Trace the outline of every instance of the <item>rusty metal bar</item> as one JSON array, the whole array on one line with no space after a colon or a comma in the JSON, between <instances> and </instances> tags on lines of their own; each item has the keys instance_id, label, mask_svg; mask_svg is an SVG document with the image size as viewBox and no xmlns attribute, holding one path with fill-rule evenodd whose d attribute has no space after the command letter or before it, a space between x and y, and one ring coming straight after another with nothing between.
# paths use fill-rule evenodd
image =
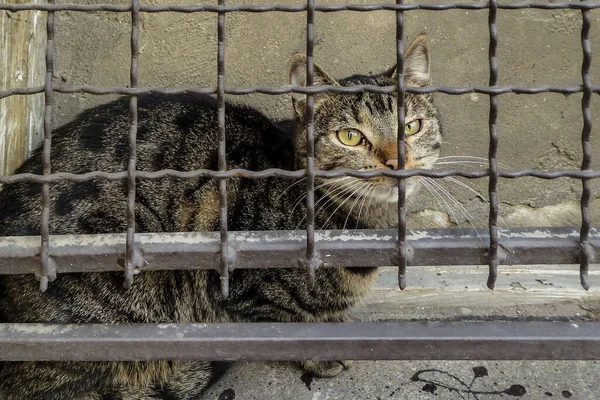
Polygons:
<instances>
[{"instance_id":1,"label":"rusty metal bar","mask_svg":"<svg viewBox=\"0 0 600 400\"><path fill-rule=\"evenodd\" d=\"M396 11L396 74L397 98L397 109L398 131L397 135L398 157L398 170L405 170L406 153L405 144L405 94L404 69L404 15L402 11ZM398 286L403 291L406 287L407 247L406 242L406 183L405 179L398 179L398 233L397 258L398 272ZM403 4L403 0L396 0L397 5Z\"/></svg>"},{"instance_id":2,"label":"rusty metal bar","mask_svg":"<svg viewBox=\"0 0 600 400\"><path fill-rule=\"evenodd\" d=\"M88 324L66 325L32 324L0 324L0 361L63 360L89 361L208 360L254 360L259 361L290 360L422 360L600 360L600 322L422 322L370 323L349 323L258 323L234 324Z\"/></svg>"},{"instance_id":3,"label":"rusty metal bar","mask_svg":"<svg viewBox=\"0 0 600 400\"><path fill-rule=\"evenodd\" d=\"M425 2L417 2L408 4L343 4L317 5L314 9L318 12L354 11L362 12L386 10L391 11L405 11L418 10L441 11L453 9L472 10L483 10L488 8L488 3L478 2L452 2L436 4ZM190 6L180 5L141 5L140 11L149 13L166 12L179 12L183 13L206 12L222 13L235 12L249 12L253 13L272 12L300 12L307 11L308 6L303 4L293 5L268 4L262 5L207 5ZM13 12L25 10L56 11L98 11L131 12L131 5L97 4L92 5L63 3L59 4L44 4L26 3L24 4L0 4L0 10L5 10ZM558 2L546 1L521 1L519 2L504 2L498 3L498 8L510 10L527 9L543 9L547 10L564 9L572 9L587 10L600 8L600 1L591 1L587 3Z\"/></svg>"},{"instance_id":4,"label":"rusty metal bar","mask_svg":"<svg viewBox=\"0 0 600 400\"><path fill-rule=\"evenodd\" d=\"M225 79L225 13L220 12L218 16L217 28L218 34L217 69L217 103L219 140L218 153L218 167L219 171L227 171L226 152L225 103L224 93ZM220 254L220 263L219 268L221 287L221 296L226 299L229 294L229 262L231 257L230 250L228 243L228 225L227 183L226 179L219 179L219 193L220 209L219 214ZM219 0L219 5L224 5L225 0Z\"/></svg>"},{"instance_id":5,"label":"rusty metal bar","mask_svg":"<svg viewBox=\"0 0 600 400\"><path fill-rule=\"evenodd\" d=\"M432 85L425 87L419 87L405 86L406 93L422 94L431 93L441 93L451 95L462 95L471 93L500 95L509 93L516 94L532 94L549 93L572 94L581 93L585 90L582 85L573 86L553 85L543 85L531 87L516 85L482 86L451 87L442 85ZM295 86L275 87L257 86L242 88L237 87L231 88L225 87L224 93L231 95L244 95L257 93L271 95L278 95L292 93L313 94L325 92L338 93L356 93L365 92L387 94L397 91L396 86L381 86L367 85L339 86L323 85L314 87L299 87ZM126 95L161 94L217 94L217 88L155 88L151 87L139 88L117 87L95 87L87 85L55 85L54 92L66 94L75 93L85 93L95 95L117 94ZM27 88L14 88L0 91L0 99L10 96L17 95L41 93L45 90L43 86ZM600 94L600 85L590 85L591 91L596 94Z\"/></svg>"},{"instance_id":6,"label":"rusty metal bar","mask_svg":"<svg viewBox=\"0 0 600 400\"><path fill-rule=\"evenodd\" d=\"M304 178L306 174L303 170L293 171L272 168L260 171L253 171L242 169L231 169L227 171L217 171L204 169L189 171L179 171L167 169L153 172L137 171L136 176L141 179L161 179L167 177L182 179L190 179L204 177L220 179L232 177L242 177L250 179L261 179L269 177L282 177L292 179ZM329 171L319 170L314 171L316 177L329 178L348 176L363 178L371 178L381 176L396 178L418 176L437 178L452 176L458 176L472 179L485 177L489 175L489 170L458 170L454 169L440 170L413 169L409 170L382 170L360 171L348 169L338 169ZM122 180L127 178L127 172L110 173L99 171L95 171L83 174L61 173L53 173L45 176L36 174L26 173L9 176L0 176L0 184L19 182L30 182L41 183L65 180L76 182L83 182L91 179L110 180ZM499 170L498 177L513 179L524 177L532 177L549 180L561 178L594 179L600 178L600 170L569 170L547 171L528 169L524 170L507 171Z\"/></svg>"},{"instance_id":7,"label":"rusty metal bar","mask_svg":"<svg viewBox=\"0 0 600 400\"><path fill-rule=\"evenodd\" d=\"M37 86L35 87L18 87L0 91L0 99L7 97L18 95L28 95L35 94L44 93L46 87L42 86Z\"/></svg>"},{"instance_id":8,"label":"rusty metal bar","mask_svg":"<svg viewBox=\"0 0 600 400\"><path fill-rule=\"evenodd\" d=\"M310 287L314 286L316 270L321 265L321 259L315 247L315 214L314 191L315 176L314 159L314 98L312 94L307 94L306 103L306 115L304 119L306 123L307 147L306 192L306 258L303 263L307 271L308 283ZM306 51L306 86L311 87L314 82L314 45L315 37L314 26L315 0L307 0Z\"/></svg>"},{"instance_id":9,"label":"rusty metal bar","mask_svg":"<svg viewBox=\"0 0 600 400\"><path fill-rule=\"evenodd\" d=\"M0 97L45 93L43 175L23 174L0 178L0 183L28 181L42 183L41 237L0 237L0 274L36 273L43 291L58 272L93 272L121 270L117 261L126 253L126 284L131 284L135 267L146 263L144 270L213 269L221 271L223 297L228 296L228 268L298 268L304 261L311 282L320 263L333 267L399 265L399 286L404 289L408 247L411 251L410 265L489 265L488 288L494 287L498 264L536 264L579 263L582 287L589 289L588 270L600 241L599 232L590 226L591 179L600 178L600 170L591 170L591 96L600 93L600 86L591 85L590 10L600 9L600 1L564 2L543 1L430 3L362 4L315 4L315 0L295 5L226 5L224 0L215 5L141 5L135 0L128 5L55 3L51 0L46 4L0 4L0 10L16 12L24 10L48 11L45 86L0 90ZM599 359L600 323L523 322L447 323L405 323L300 324L74 325L0 324L0 360L117 360L184 359L229 360L374 359ZM403 12L415 10L446 10L450 9L488 10L490 39L489 54L490 76L489 86L454 87L434 86L422 88L406 87L403 78ZM325 91L337 93L398 93L398 147L400 170L358 171L347 170L325 171L314 170L314 95ZM536 170L500 171L497 166L497 133L498 96L505 93L526 94L551 93L582 93L583 130L581 136L583 159L580 170L540 171ZM473 171L449 170L404 170L404 94L436 92L454 95L477 93L490 95L489 138L489 169ZM498 86L496 10L526 9L577 9L582 11L582 85ZM137 96L150 93L192 93L217 94L219 134L219 170L136 172ZM253 93L271 94L300 93L307 94L308 143L306 172L271 169L264 171L230 170L226 169L225 114L224 94L241 95ZM396 12L398 84L387 87L364 85L350 87L330 86L312 87L314 75L314 12L361 11L387 10ZM307 12L307 87L268 87L226 88L224 79L225 17L228 12L271 12ZM51 111L54 93L120 94L130 96L129 162L127 171L112 173L97 171L84 174L52 173L50 152L52 137ZM176 89L138 88L138 41L140 12L218 12L218 79L216 88L183 88ZM97 88L86 85L52 85L54 13L67 10L129 12L132 18L130 87ZM158 179L166 177L187 178L211 177L219 180L220 232L135 234L135 178ZM475 230L406 230L405 179L415 175L431 177L460 176L468 178L489 177L490 212L488 236L479 237ZM314 231L314 178L341 176L368 178L386 176L399 179L398 230ZM227 232L226 178L239 177L258 179L273 176L292 178L307 177L307 232ZM502 247L498 242L498 179L526 177L549 179L568 177L582 180L581 228L516 229L502 233ZM50 183L61 180L83 181L93 179L128 180L127 212L128 224L127 234L50 236Z\"/></svg>"},{"instance_id":10,"label":"rusty metal bar","mask_svg":"<svg viewBox=\"0 0 600 400\"><path fill-rule=\"evenodd\" d=\"M128 189L127 200L127 222L126 245L125 282L125 287L130 287L132 283L135 269L142 267L141 256L135 245L135 213L136 191L136 160L138 121L137 96L131 94L129 106L130 121L129 140L129 152L127 176L127 185ZM135 88L138 84L139 24L140 15L139 6L140 8L139 0L131 0L131 36L130 87Z\"/></svg>"},{"instance_id":11,"label":"rusty metal bar","mask_svg":"<svg viewBox=\"0 0 600 400\"><path fill-rule=\"evenodd\" d=\"M47 16L47 40L45 57L46 71L44 90L45 100L43 129L44 127L43 154L43 173L45 177L51 174L51 153L52 131L53 84L54 58L54 12L49 12ZM35 269L36 277L40 282L40 291L47 291L48 281L53 281L56 277L56 270L50 257L49 250L50 199L50 182L45 182L42 186L42 207L40 228L41 238L40 256L41 265ZM50 0L51 4L55 0Z\"/></svg>"},{"instance_id":12,"label":"rusty metal bar","mask_svg":"<svg viewBox=\"0 0 600 400\"><path fill-rule=\"evenodd\" d=\"M145 270L220 269L220 260L216 256L220 249L219 232L200 232L196 233L136 233L136 246L144 251ZM333 267L372 266L393 265L397 252L397 230L382 230L319 231L315 233L317 248L325 265ZM462 232L458 229L407 230L407 239L412 252L409 266L458 265L486 265L488 258L487 237L482 232L463 228ZM579 230L574 228L533 228L502 231L503 241L502 247L506 255L499 263L503 265L579 264ZM306 255L306 239L304 233L288 231L272 231L268 232L229 232L228 241L236 250L235 268L299 268L298 260L304 260ZM104 235L75 235L53 236L49 247L59 273L115 271L121 270L116 261L123 257L125 246L125 234ZM35 257L39 252L39 237L2 237L0 241L0 274L32 273L38 265ZM595 247L600 246L600 232L591 227L588 243Z\"/></svg>"},{"instance_id":13,"label":"rusty metal bar","mask_svg":"<svg viewBox=\"0 0 600 400\"><path fill-rule=\"evenodd\" d=\"M591 44L589 38L589 33L591 26L592 17L589 11L582 10L582 21L581 39L583 54L583 59L581 71L584 90L582 98L582 105L583 127L581 139L583 155L581 170L591 170L592 147L590 139L592 128L591 105L591 63L592 59L591 50ZM590 200L592 195L591 190L591 183L589 179L582 178L581 212L582 216L582 221L580 233L580 243L581 247L580 258L580 278L582 287L588 290L590 286L588 279L589 262L594 260L595 251L589 244L589 233L591 225Z\"/></svg>"},{"instance_id":14,"label":"rusty metal bar","mask_svg":"<svg viewBox=\"0 0 600 400\"><path fill-rule=\"evenodd\" d=\"M499 263L498 246L498 195L497 191L498 177L497 159L498 137L497 116L498 118L498 99L496 95L491 94L489 100L490 100L489 123L489 186L488 190L489 196L489 262L488 260L489 270L487 283L488 289L493 289L497 278L497 268ZM498 41L498 29L496 20L497 10L497 4L496 0L489 0L489 15L488 19L489 29L489 70L490 72L489 85L494 87L497 83L498 77L498 62L496 53Z\"/></svg>"}]
</instances>

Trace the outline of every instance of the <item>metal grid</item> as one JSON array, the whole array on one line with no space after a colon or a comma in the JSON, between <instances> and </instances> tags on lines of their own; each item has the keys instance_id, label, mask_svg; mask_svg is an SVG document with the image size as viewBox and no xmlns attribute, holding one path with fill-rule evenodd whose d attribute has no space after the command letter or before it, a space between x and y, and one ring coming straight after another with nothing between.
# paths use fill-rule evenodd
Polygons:
<instances>
[{"instance_id":1,"label":"metal grid","mask_svg":"<svg viewBox=\"0 0 600 400\"><path fill-rule=\"evenodd\" d=\"M322 264L321 254L325 252L333 266L397 264L400 289L406 288L406 265L479 264L485 261L489 266L487 287L494 288L499 263L579 262L582 287L589 290L588 271L598 240L590 237L590 180L600 177L600 171L591 169L591 94L600 94L600 86L591 85L590 10L600 8L600 1L564 2L485 2L430 4L425 3L350 5L317 5L311 0L304 5L227 5L221 0L215 5L182 6L168 5L143 5L134 0L128 5L97 5L54 4L53 0L46 4L0 4L0 11L38 10L47 12L46 81L44 87L18 88L0 91L0 97L23 94L45 93L43 163L43 175L23 174L0 178L0 183L21 182L42 182L41 248L29 238L4 238L0 245L0 273L27 273L34 263L41 290L54 280L58 269L65 272L79 270L74 265L87 265L86 270L112 270L106 261L123 252L121 235L49 237L49 183L57 180L83 181L91 179L127 180L128 186L125 281L130 286L135 268L157 269L179 259L178 268L212 268L220 271L222 296L228 296L229 271L235 263L247 267L297 267L297 258L307 270L309 282L314 282L315 269ZM381 358L514 359L531 358L579 359L600 358L600 353L592 343L600 341L600 324L516 323L394 324L213 324L164 326L143 324L128 326L124 336L117 334L118 327L103 327L106 336L99 337L95 325L62 326L61 330L41 330L25 335L21 324L0 324L0 360L57 359L182 359L192 355L209 359L265 359L291 359ZM404 126L404 94L437 92L455 95L478 93L490 95L488 169L475 171L451 170L404 170L405 155L404 130L398 132L399 169L361 172L351 170L321 171L314 169L314 95L326 91L340 93L398 93L398 126ZM489 86L456 88L435 85L423 88L405 86L403 73L404 33L404 12L416 9L438 11L452 9L489 10ZM498 38L496 19L499 9L513 10L526 8L582 10L582 86L497 86L498 66L496 53ZM581 93L584 125L581 137L583 156L581 170L542 171L532 170L504 171L497 168L498 129L498 96L507 93L531 94L548 93ZM148 93L193 93L216 94L219 130L218 171L202 170L183 172L168 170L148 172L136 171L137 96ZM225 94L243 95L253 93L280 94L293 92L307 94L307 170L297 171L271 169L263 171L227 170L225 155ZM396 12L397 86L382 87L363 85L349 87L329 86L312 87L314 76L314 17L316 12L387 10ZM225 17L229 12L306 12L307 60L307 87L269 87L229 88L225 86ZM54 93L122 94L130 96L129 161L127 171L112 173L98 171L82 174L51 172L52 107ZM218 13L218 78L216 88L155 89L138 87L138 41L140 12ZM66 10L127 12L131 14L131 50L130 87L97 88L84 85L53 85L54 13ZM456 175L468 178L489 177L489 247L482 248L469 233L460 237L455 231L429 232L422 240L412 238L406 228L405 178L418 175L437 178ZM220 232L187 234L135 234L135 179L188 178L211 177L219 179ZM314 231L314 185L316 177L394 177L399 180L398 231L373 231L333 232L327 240ZM534 233L511 232L498 243L498 179L526 177L549 179L568 177L582 180L583 190L581 201L582 224L579 233L557 229ZM227 178L235 176L257 179L273 176L307 179L307 227L305 240L289 232L229 233L227 227ZM174 333L181 333L188 347L173 346L162 348L166 342L177 344ZM260 255L264 244L270 244L269 261ZM144 344L132 352L120 353L134 342ZM213 244L198 245L199 238L211 238ZM41 347L37 352L20 351L33 345ZM97 346L111 350L101 357ZM212 258L217 250L220 255L218 263ZM309 336L304 342L298 332ZM68 350L75 343L80 350ZM38 253L42 262L33 261Z\"/></svg>"}]
</instances>

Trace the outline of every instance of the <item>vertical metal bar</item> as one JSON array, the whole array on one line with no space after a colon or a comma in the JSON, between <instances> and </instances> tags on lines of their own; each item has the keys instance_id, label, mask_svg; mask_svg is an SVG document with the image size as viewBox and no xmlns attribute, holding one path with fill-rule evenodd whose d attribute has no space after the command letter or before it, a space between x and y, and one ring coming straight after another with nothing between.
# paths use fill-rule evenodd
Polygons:
<instances>
[{"instance_id":1,"label":"vertical metal bar","mask_svg":"<svg viewBox=\"0 0 600 400\"><path fill-rule=\"evenodd\" d=\"M308 276L308 282L310 286L314 285L315 277L315 271L318 266L318 257L315 250L314 233L314 220L315 216L314 193L315 172L314 171L314 98L312 94L307 94L306 112L307 136L307 176L306 185L307 195L306 199L307 211L307 261L306 265ZM306 86L312 86L314 82L314 24L315 4L315 0L307 0L307 48L306 53L307 59L306 64L307 77Z\"/></svg>"},{"instance_id":2,"label":"vertical metal bar","mask_svg":"<svg viewBox=\"0 0 600 400\"><path fill-rule=\"evenodd\" d=\"M498 109L498 100L496 94L490 94L489 129L489 135L490 139L489 148L489 197L490 201L489 222L489 228L490 238L488 259L489 265L489 270L487 286L490 290L494 288L497 276L497 268L499 263L498 248L498 232L497 228L498 212L498 201L497 186L498 180L497 159L498 137L497 123ZM488 17L490 42L489 43L489 65L490 71L489 86L496 86L498 78L498 63L496 54L498 39L498 29L496 21L497 9L497 4L496 0L489 0L489 19Z\"/></svg>"},{"instance_id":3,"label":"vertical metal bar","mask_svg":"<svg viewBox=\"0 0 600 400\"><path fill-rule=\"evenodd\" d=\"M219 142L218 155L218 163L219 171L227 171L226 154L225 110L224 88L225 89L224 79L225 69L225 12L218 12L218 70L217 93L218 121ZM228 239L227 212L227 183L226 179L219 179L219 186L220 210L220 267L221 293L223 298L227 298L229 293ZM225 5L225 0L219 0L218 5Z\"/></svg>"},{"instance_id":4,"label":"vertical metal bar","mask_svg":"<svg viewBox=\"0 0 600 400\"><path fill-rule=\"evenodd\" d=\"M52 123L53 89L54 37L54 12L50 11L47 14L47 39L45 59L46 65L46 73L44 89L45 98L44 119L43 162L43 174L47 175L51 173L51 157ZM36 276L40 282L40 291L47 291L48 281L53 281L56 277L56 269L49 255L49 230L50 208L50 183L43 183L42 188L42 209L40 230L41 238L41 247L40 251L41 261L41 271L36 271ZM54 3L54 0L49 0L50 5Z\"/></svg>"},{"instance_id":5,"label":"vertical metal bar","mask_svg":"<svg viewBox=\"0 0 600 400\"><path fill-rule=\"evenodd\" d=\"M591 107L591 100L592 94L590 69L592 60L591 45L589 38L589 33L591 25L591 12L588 10L582 10L582 22L581 39L583 54L583 60L581 69L583 84L582 109L583 121L584 122L581 139L583 154L583 158L581 166L581 170L587 170L591 169L591 165L592 149L590 140L592 128ZM582 287L587 291L590 287L588 276L589 264L594 255L594 250L589 242L589 233L591 225L590 204L591 194L590 179L582 179L582 188L581 205L582 223L580 233L580 279Z\"/></svg>"},{"instance_id":6,"label":"vertical metal bar","mask_svg":"<svg viewBox=\"0 0 600 400\"><path fill-rule=\"evenodd\" d=\"M138 126L137 96L133 95L130 98L129 110L130 116L129 147L129 153L127 183L128 187L127 214L126 256L125 287L130 287L132 283L134 272L138 259L135 248L135 210L136 188L136 142ZM130 77L130 88L137 87L138 82L139 26L139 0L132 0L131 19L132 23L131 30L131 54Z\"/></svg>"},{"instance_id":7,"label":"vertical metal bar","mask_svg":"<svg viewBox=\"0 0 600 400\"><path fill-rule=\"evenodd\" d=\"M397 104L398 132L397 136L398 156L398 170L405 170L405 93L404 70L404 15L403 11L396 11L396 44L397 60L396 64L397 82L397 91L398 95ZM407 263L406 244L406 209L405 205L406 197L406 184L405 179L398 179L398 246L398 283L401 290L405 289L406 285L406 267ZM403 4L403 0L396 0L396 4Z\"/></svg>"}]
</instances>

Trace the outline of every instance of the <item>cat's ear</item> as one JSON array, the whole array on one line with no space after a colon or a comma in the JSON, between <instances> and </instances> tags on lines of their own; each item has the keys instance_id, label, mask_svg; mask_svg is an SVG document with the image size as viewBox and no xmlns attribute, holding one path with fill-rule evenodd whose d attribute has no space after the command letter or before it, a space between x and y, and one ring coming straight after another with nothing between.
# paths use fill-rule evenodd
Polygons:
<instances>
[{"instance_id":1,"label":"cat's ear","mask_svg":"<svg viewBox=\"0 0 600 400\"><path fill-rule=\"evenodd\" d=\"M289 74L289 81L292 86L306 86L307 77L306 68L306 55L301 53L297 53L292 56ZM314 65L313 86L330 85L339 85L336 80L324 71L316 62ZM292 93L292 99L295 112L298 117L302 117L305 113L306 101L306 95L301 93ZM319 93L314 96L315 100L327 95L327 93Z\"/></svg>"},{"instance_id":2,"label":"cat's ear","mask_svg":"<svg viewBox=\"0 0 600 400\"><path fill-rule=\"evenodd\" d=\"M404 60L405 80L417 85L426 85L430 84L430 57L427 36L422 34L416 38L405 53ZM396 76L396 66L384 72L385 76L392 78Z\"/></svg>"},{"instance_id":3,"label":"cat's ear","mask_svg":"<svg viewBox=\"0 0 600 400\"><path fill-rule=\"evenodd\" d=\"M405 57L405 74L407 79L416 81L418 82L430 80L430 57L427 36L422 34L416 38L406 52Z\"/></svg>"}]
</instances>

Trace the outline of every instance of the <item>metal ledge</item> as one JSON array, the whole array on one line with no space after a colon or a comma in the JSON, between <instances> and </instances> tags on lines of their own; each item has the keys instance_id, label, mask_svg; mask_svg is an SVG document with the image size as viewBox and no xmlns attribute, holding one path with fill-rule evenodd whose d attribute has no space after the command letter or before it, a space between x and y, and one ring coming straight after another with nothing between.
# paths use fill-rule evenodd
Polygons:
<instances>
[{"instance_id":1,"label":"metal ledge","mask_svg":"<svg viewBox=\"0 0 600 400\"><path fill-rule=\"evenodd\" d=\"M29 324L0 324L0 361L65 360L93 361L160 360L313 360L353 359L358 360L545 360L585 360L600 359L600 322L567 323L563 322L437 322L358 323L199 324L147 324L125 325L91 324L69 325Z\"/></svg>"},{"instance_id":2,"label":"metal ledge","mask_svg":"<svg viewBox=\"0 0 600 400\"><path fill-rule=\"evenodd\" d=\"M457 2L452 2L437 4L430 4L426 2L420 2L409 4L336 4L318 5L314 7L315 11L323 12L352 11L362 12L383 10L396 11L426 10L433 11L442 11L450 9L481 10L490 8L489 3ZM307 10L307 6L302 4L294 5L273 4L257 5L195 5L191 6L181 5L139 5L140 11L152 13L163 12L179 12L183 13L202 12L251 12L255 13L268 12L302 12ZM0 4L0 10L7 10L13 12L25 10L58 11L98 11L131 12L131 5L100 4L47 4L25 3L23 4ZM521 1L517 2L500 2L495 6L500 9L576 9L587 10L600 8L600 3L596 1L590 1L583 3L536 1Z\"/></svg>"},{"instance_id":3,"label":"metal ledge","mask_svg":"<svg viewBox=\"0 0 600 400\"><path fill-rule=\"evenodd\" d=\"M202 232L198 233L164 233L136 234L136 241L146 261L144 270L219 269L219 232ZM427 230L410 230L408 234L409 266L460 265L487 265L488 238L486 230L480 229L478 234L472 229L433 229ZM577 264L580 251L579 231L574 228L532 228L500 231L501 264ZM397 230L354 230L349 231L317 231L315 238L317 247L322 259L327 265L337 267L395 265ZM82 272L121 271L125 252L125 234L84 235L50 236L50 255L59 273ZM305 258L306 240L304 231L273 231L269 232L229 232L229 243L236 256L235 268L299 268L298 260ZM2 237L0 241L0 274L32 273L39 264L40 237ZM600 246L600 237L596 229L591 229L590 244L594 247Z\"/></svg>"}]
</instances>

